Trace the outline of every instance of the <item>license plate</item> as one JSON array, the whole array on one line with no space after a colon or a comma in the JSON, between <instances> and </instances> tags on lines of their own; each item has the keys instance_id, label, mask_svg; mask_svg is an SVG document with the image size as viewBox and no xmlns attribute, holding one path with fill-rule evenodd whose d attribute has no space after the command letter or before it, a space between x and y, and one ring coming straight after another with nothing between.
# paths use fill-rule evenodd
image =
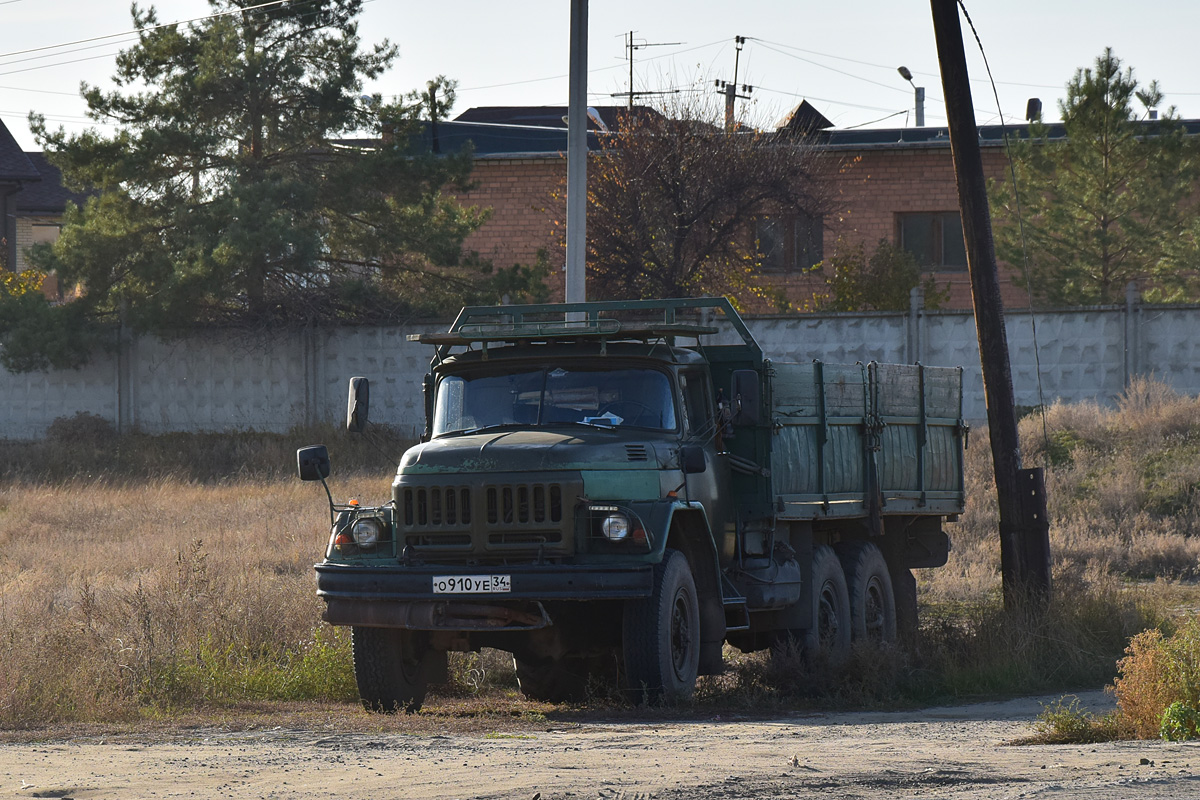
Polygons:
<instances>
[{"instance_id":1,"label":"license plate","mask_svg":"<svg viewBox=\"0 0 1200 800\"><path fill-rule=\"evenodd\" d=\"M444 594L499 593L511 593L511 575L456 575L454 576L434 576L432 580L432 587L433 593Z\"/></svg>"}]
</instances>

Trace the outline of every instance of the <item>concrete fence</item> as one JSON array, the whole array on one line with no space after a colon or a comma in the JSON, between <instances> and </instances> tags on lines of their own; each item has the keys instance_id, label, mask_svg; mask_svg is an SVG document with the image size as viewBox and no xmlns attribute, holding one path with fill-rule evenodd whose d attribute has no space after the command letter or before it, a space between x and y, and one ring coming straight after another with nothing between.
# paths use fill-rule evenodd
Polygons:
<instances>
[{"instance_id":1,"label":"concrete fence","mask_svg":"<svg viewBox=\"0 0 1200 800\"><path fill-rule=\"evenodd\" d=\"M372 380L372 419L415 433L422 425L421 379L427 369L431 348L406 340L409 334L445 329L444 323L387 327L309 328L254 336L212 330L174 341L124 335L117 347L99 349L84 369L12 375L0 369L0 439L39 439L55 419L84 411L109 419L119 430L143 432L253 430L283 432L297 426L344 419L348 378L360 374ZM1077 309L1040 313L1007 311L1006 322L1016 403L1029 406L1057 400L1111 402L1135 375L1152 375L1186 394L1200 394L1200 306L1146 306L1132 292L1123 306ZM964 367L966 392L964 416L973 422L986 418L973 314L924 310L917 294L909 312L751 317L747 323L769 357L776 361L891 362Z\"/></svg>"}]
</instances>

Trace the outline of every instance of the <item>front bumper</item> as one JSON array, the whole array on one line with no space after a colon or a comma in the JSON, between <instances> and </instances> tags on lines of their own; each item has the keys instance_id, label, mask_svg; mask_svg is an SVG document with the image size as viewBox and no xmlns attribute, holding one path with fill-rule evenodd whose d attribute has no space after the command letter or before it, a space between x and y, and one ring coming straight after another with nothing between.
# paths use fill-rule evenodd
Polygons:
<instances>
[{"instance_id":1,"label":"front bumper","mask_svg":"<svg viewBox=\"0 0 1200 800\"><path fill-rule=\"evenodd\" d=\"M358 566L323 563L316 565L318 593L326 602L325 620L336 625L357 625L430 629L482 630L539 628L551 624L542 605L543 601L586 601L648 598L652 592L653 569L651 565L623 566L573 565L468 567L447 565L414 567ZM434 594L433 581L434 576L469 576L503 574L511 577L511 591L490 593Z\"/></svg>"}]
</instances>

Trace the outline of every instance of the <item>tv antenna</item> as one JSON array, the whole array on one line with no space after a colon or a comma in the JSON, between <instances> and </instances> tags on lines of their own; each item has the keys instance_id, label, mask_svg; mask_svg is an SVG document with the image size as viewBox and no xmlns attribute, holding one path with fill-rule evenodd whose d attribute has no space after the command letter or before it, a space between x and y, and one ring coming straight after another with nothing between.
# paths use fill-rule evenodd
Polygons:
<instances>
[{"instance_id":1,"label":"tv antenna","mask_svg":"<svg viewBox=\"0 0 1200 800\"><path fill-rule=\"evenodd\" d=\"M635 51L656 46L674 46L684 44L683 42L673 42L653 43L635 40L635 31L630 30L625 36L625 48L628 53L627 57L629 66L629 88L628 92L611 93L611 97L628 97L628 110L632 110L635 97L660 95L678 93L678 90L662 91L635 91L633 82Z\"/></svg>"}]
</instances>

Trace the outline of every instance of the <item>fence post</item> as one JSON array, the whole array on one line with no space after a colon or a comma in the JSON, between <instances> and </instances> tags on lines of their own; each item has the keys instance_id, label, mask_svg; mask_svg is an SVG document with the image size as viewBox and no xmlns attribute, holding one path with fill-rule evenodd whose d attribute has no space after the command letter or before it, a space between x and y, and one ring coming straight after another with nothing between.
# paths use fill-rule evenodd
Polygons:
<instances>
[{"instance_id":1,"label":"fence post","mask_svg":"<svg viewBox=\"0 0 1200 800\"><path fill-rule=\"evenodd\" d=\"M116 428L119 435L131 433L136 427L136 416L134 408L134 376L136 372L134 364L136 356L136 336L123 320L117 328L116 367Z\"/></svg>"},{"instance_id":2,"label":"fence post","mask_svg":"<svg viewBox=\"0 0 1200 800\"><path fill-rule=\"evenodd\" d=\"M315 329L311 320L304 327L301 339L302 343L302 359L304 375L304 393L305 403L303 424L308 427L314 427L318 421L318 388L319 384L317 372L318 356L317 338Z\"/></svg>"},{"instance_id":3,"label":"fence post","mask_svg":"<svg viewBox=\"0 0 1200 800\"><path fill-rule=\"evenodd\" d=\"M922 328L924 305L924 288L919 285L910 289L910 303L906 323L907 330L906 353L906 363L914 364L920 362L923 356Z\"/></svg>"},{"instance_id":4,"label":"fence post","mask_svg":"<svg viewBox=\"0 0 1200 800\"><path fill-rule=\"evenodd\" d=\"M1128 388L1131 382L1141 372L1140 357L1140 344L1139 340L1140 328L1141 302L1140 294L1136 283L1131 281L1126 287L1123 331L1124 335L1124 379L1123 388Z\"/></svg>"}]
</instances>

